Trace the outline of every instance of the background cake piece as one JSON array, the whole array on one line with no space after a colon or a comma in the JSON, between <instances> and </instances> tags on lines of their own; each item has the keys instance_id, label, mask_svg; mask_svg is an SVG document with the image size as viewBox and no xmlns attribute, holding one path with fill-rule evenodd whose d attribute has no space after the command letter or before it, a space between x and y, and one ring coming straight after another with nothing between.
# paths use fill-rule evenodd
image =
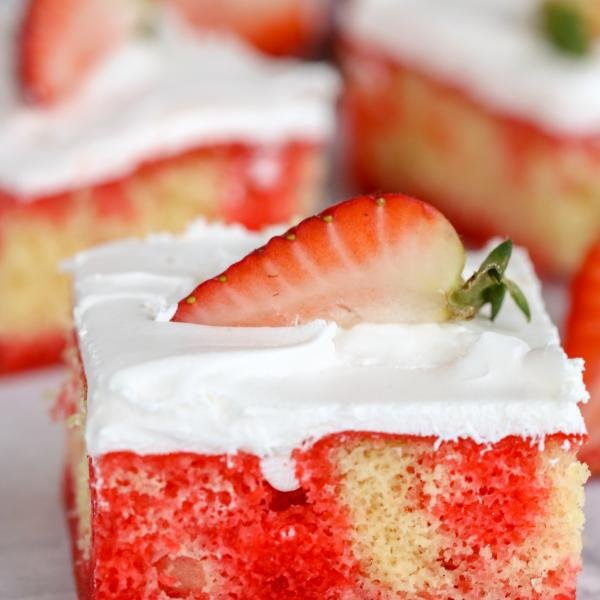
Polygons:
<instances>
[{"instance_id":1,"label":"background cake piece","mask_svg":"<svg viewBox=\"0 0 600 600\"><path fill-rule=\"evenodd\" d=\"M224 31L237 34L264 52L276 55L305 55L313 53L318 49L329 29L333 0L254 0L250 2L246 0L221 0L217 2L210 0L167 0L188 19L190 23L201 30L211 30Z\"/></svg>"},{"instance_id":2,"label":"background cake piece","mask_svg":"<svg viewBox=\"0 0 600 600\"><path fill-rule=\"evenodd\" d=\"M163 16L155 37L133 38L110 54L89 75L78 92L50 109L25 103L14 70L20 4L9 2L1 6L0 100L0 373L58 360L68 324L68 283L58 271L58 261L82 249L105 240L157 231L178 231L198 215L240 222L251 228L282 221L307 212L320 200L326 176L326 148L333 129L337 77L327 66L268 60L234 40L199 36L183 27L170 13Z\"/></svg>"},{"instance_id":3,"label":"background cake piece","mask_svg":"<svg viewBox=\"0 0 600 600\"><path fill-rule=\"evenodd\" d=\"M537 2L444 0L352 0L341 18L341 55L346 78L345 119L350 140L349 173L365 189L395 189L416 194L444 209L461 231L476 239L485 239L491 234L508 235L528 248L541 268L554 274L572 274L600 231L600 48L593 46L586 57L578 60L556 50L541 31Z\"/></svg>"},{"instance_id":4,"label":"background cake piece","mask_svg":"<svg viewBox=\"0 0 600 600\"><path fill-rule=\"evenodd\" d=\"M589 403L581 408L588 428L589 438L581 453L581 459L587 463L594 474L600 474L600 308L600 244L596 243L586 258L580 270L572 282L569 313L565 333L565 348L569 355L575 357L582 357L585 361L584 377L591 396Z\"/></svg>"},{"instance_id":5,"label":"background cake piece","mask_svg":"<svg viewBox=\"0 0 600 600\"><path fill-rule=\"evenodd\" d=\"M71 451L66 487L73 527L76 565L82 598L132 598L161 593L173 597L211 598L235 594L240 600L285 598L391 598L396 596L446 598L575 598L576 575L580 567L583 485L588 470L575 459L585 431L576 402L585 398L580 361L567 360L542 302L538 283L524 251L516 251L508 273L529 299L532 320L528 324L515 304L505 303L494 324L482 316L470 321L380 324L362 323L349 329L318 320L294 327L217 327L170 321L176 300L186 298L197 282L215 277L270 236L201 222L183 238L164 237L107 245L78 256L71 267L75 275L77 338L72 354L72 375L61 400L70 420ZM347 256L346 269L363 260L350 238L340 235L350 224L340 211L321 214L322 242L329 238L333 257ZM383 243L396 238L398 222L382 219ZM485 254L471 254L464 275L471 274ZM299 227L280 239L294 244L304 238ZM406 241L416 254L431 242L424 234L421 245ZM309 273L312 257L297 246ZM370 215L364 231L373 231ZM385 260L384 244L377 260Z\"/></svg>"}]
</instances>

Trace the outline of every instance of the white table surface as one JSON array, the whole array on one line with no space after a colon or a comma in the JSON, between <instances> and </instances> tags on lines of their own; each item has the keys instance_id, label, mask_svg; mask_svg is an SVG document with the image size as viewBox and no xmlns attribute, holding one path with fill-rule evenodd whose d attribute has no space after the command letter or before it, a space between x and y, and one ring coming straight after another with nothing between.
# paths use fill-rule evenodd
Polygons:
<instances>
[{"instance_id":1,"label":"white table surface","mask_svg":"<svg viewBox=\"0 0 600 600\"><path fill-rule=\"evenodd\" d=\"M61 368L5 379L0 384L0 600L76 600L71 572L70 553L60 497L60 488L63 448L63 433L61 425L51 422L48 415L53 402L53 395L58 386L63 374ZM600 481L594 481L587 486L587 522L584 534L584 571L580 579L580 600L600 600ZM548 292L548 299L558 318L562 312L562 290L550 288Z\"/></svg>"}]
</instances>

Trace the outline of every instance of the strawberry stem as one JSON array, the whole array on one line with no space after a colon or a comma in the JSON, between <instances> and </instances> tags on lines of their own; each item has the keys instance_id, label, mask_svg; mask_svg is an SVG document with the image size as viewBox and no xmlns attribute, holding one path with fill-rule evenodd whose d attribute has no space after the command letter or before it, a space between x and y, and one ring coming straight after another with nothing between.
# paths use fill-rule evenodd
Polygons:
<instances>
[{"instance_id":1,"label":"strawberry stem","mask_svg":"<svg viewBox=\"0 0 600 600\"><path fill-rule=\"evenodd\" d=\"M592 44L592 33L584 15L577 6L563 0L546 0L543 6L542 18L545 31L548 38L558 49L575 56L582 56L590 52Z\"/></svg>"},{"instance_id":2,"label":"strawberry stem","mask_svg":"<svg viewBox=\"0 0 600 600\"><path fill-rule=\"evenodd\" d=\"M526 297L520 288L511 280L505 277L505 272L511 257L513 244L511 240L506 240L492 250L475 273L459 288L450 295L449 302L455 317L461 319L473 318L485 305L490 304L491 308L491 320L495 319L501 308L507 291L517 306L529 321L531 317L530 309Z\"/></svg>"}]
</instances>

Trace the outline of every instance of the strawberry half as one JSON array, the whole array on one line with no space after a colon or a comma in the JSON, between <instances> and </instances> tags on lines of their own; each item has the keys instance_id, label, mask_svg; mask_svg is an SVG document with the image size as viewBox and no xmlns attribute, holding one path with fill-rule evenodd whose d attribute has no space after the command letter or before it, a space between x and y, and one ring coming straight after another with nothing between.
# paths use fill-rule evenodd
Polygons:
<instances>
[{"instance_id":1,"label":"strawberry half","mask_svg":"<svg viewBox=\"0 0 600 600\"><path fill-rule=\"evenodd\" d=\"M127 37L133 26L134 20L133 3L129 0L30 0L23 21L20 40L20 74L23 93L29 101L41 104L52 104L68 96L76 90L92 67L96 64L120 42Z\"/></svg>"},{"instance_id":2,"label":"strawberry half","mask_svg":"<svg viewBox=\"0 0 600 600\"><path fill-rule=\"evenodd\" d=\"M590 401L582 409L589 435L588 443L584 446L580 454L581 458L587 462L593 472L600 473L600 241L591 250L573 281L571 291L571 307L567 322L565 338L565 348L569 356L585 358L586 367L584 374L585 381L591 396Z\"/></svg>"},{"instance_id":3,"label":"strawberry half","mask_svg":"<svg viewBox=\"0 0 600 600\"><path fill-rule=\"evenodd\" d=\"M364 196L345 201L303 221L283 235L275 237L218 276L199 285L192 294L180 302L173 320L219 326L290 326L319 318L335 321L345 327L361 322L428 322L473 316L484 304L490 303L495 317L507 289L528 312L527 303L513 283L502 278L511 252L510 242L504 243L490 255L479 271L464 285L462 279L465 255L463 246L455 230L442 214L428 204L397 194L379 196Z\"/></svg>"},{"instance_id":4,"label":"strawberry half","mask_svg":"<svg viewBox=\"0 0 600 600\"><path fill-rule=\"evenodd\" d=\"M277 56L289 54L306 54L313 50L326 27L328 6L326 0L169 0L170 4L187 22L200 31L213 30L231 32L243 38L264 52Z\"/></svg>"}]
</instances>

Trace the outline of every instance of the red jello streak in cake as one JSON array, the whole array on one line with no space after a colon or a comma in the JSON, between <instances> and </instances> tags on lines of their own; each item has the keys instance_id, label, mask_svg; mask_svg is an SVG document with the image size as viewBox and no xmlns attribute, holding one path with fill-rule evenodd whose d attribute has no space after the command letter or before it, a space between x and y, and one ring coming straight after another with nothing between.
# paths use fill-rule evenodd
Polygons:
<instances>
[{"instance_id":1,"label":"red jello streak in cake","mask_svg":"<svg viewBox=\"0 0 600 600\"><path fill-rule=\"evenodd\" d=\"M241 223L252 229L258 230L268 224L274 224L288 221L294 216L304 211L304 207L297 204L294 191L298 184L302 167L302 161L306 154L307 148L315 149L309 145L288 144L282 152L270 157L267 151L266 161L273 160L276 171L272 181L265 185L258 181L253 169L260 152L241 146L234 146L224 150L227 168L225 180L229 182L235 182L236 189L230 191L219 214L226 222ZM243 192L239 189L243 186Z\"/></svg>"},{"instance_id":2,"label":"red jello streak in cake","mask_svg":"<svg viewBox=\"0 0 600 600\"><path fill-rule=\"evenodd\" d=\"M294 452L301 489L291 492L280 492L271 487L262 476L258 457L247 454L209 456L181 453L162 456L141 456L128 452L107 454L91 462L94 542L93 567L95 599L142 597L148 570L157 569L159 587L169 597L184 598L211 578L219 590L219 579L227 580L227 594L213 596L250 600L338 598L373 598L359 587L365 570L353 552L348 507L340 502L340 474L335 472L332 457L341 448L364 442L423 443L425 449L417 464L423 474L430 475L440 463L450 468L456 480L451 489L432 500L422 483L414 490L413 507L425 510L441 522L441 529L451 543L442 549L439 560L449 572L468 563L473 575L485 568L487 556L477 554L478 547L489 547L495 560L507 563L543 517L551 483L538 477L539 445L529 440L511 436L488 448L469 440L442 443L437 451L431 452L435 439L356 432L326 436L311 447ZM557 435L547 439L547 443L580 442L576 437ZM207 562L191 558L201 551ZM470 583L465 577L463 593L469 592ZM190 589L183 589L181 581L189 581ZM192 598L213 598L198 593ZM93 481L102 482L99 492ZM555 574L564 582L565 573Z\"/></svg>"},{"instance_id":3,"label":"red jello streak in cake","mask_svg":"<svg viewBox=\"0 0 600 600\"><path fill-rule=\"evenodd\" d=\"M144 589L148 562L159 568L159 585L170 597L185 597L190 590L177 589L177 580L169 576L166 567L185 559L186 552L202 551L211 557L209 569L218 569L215 578L225 577L228 582L229 597L264 599L325 597L327 590L353 588L353 574L358 568L350 550L345 513L338 504L332 486L321 487L313 479L304 490L284 493L273 489L262 477L258 458L244 453L231 456L208 456L185 454L140 457L127 452L101 457L90 471L102 479L104 489L94 496L94 504L101 508L93 512L95 577L101 586L97 591L97 598L111 598L128 580L130 593ZM126 473L143 474L147 481L154 479L168 482L159 501L129 486L122 476ZM197 572L197 584L207 577L198 561L190 560ZM323 461L318 471L328 480L327 464ZM135 523L130 522L130 515L136 515ZM182 558L167 558L181 554Z\"/></svg>"},{"instance_id":4,"label":"red jello streak in cake","mask_svg":"<svg viewBox=\"0 0 600 600\"><path fill-rule=\"evenodd\" d=\"M119 218L129 220L136 218L136 212L127 186L134 177L144 178L190 159L203 157L217 159L216 166L225 169L223 182L235 181L236 185L223 186L221 204L216 205L214 215L228 222L239 222L255 230L265 225L287 220L298 210L290 196L297 184L296 178L301 167L300 163L307 153L316 149L316 145L309 143L293 142L274 147L251 146L241 143L221 144L199 148L173 156L145 162L133 172L112 181L90 186L79 190L71 190L30 199L19 198L0 189L0 217L3 211L16 211L31 218L53 219L59 221L70 216L76 202L84 201L93 205L97 219ZM253 174L253 166L257 160L261 160L263 154L267 160L272 160L277 167L272 181L262 185ZM0 218L0 236L2 219Z\"/></svg>"},{"instance_id":5,"label":"red jello streak in cake","mask_svg":"<svg viewBox=\"0 0 600 600\"><path fill-rule=\"evenodd\" d=\"M0 374L14 373L26 369L41 367L56 363L66 346L65 336L60 332L53 331L49 332L38 332L34 337L9 335L5 336L0 335Z\"/></svg>"}]
</instances>

